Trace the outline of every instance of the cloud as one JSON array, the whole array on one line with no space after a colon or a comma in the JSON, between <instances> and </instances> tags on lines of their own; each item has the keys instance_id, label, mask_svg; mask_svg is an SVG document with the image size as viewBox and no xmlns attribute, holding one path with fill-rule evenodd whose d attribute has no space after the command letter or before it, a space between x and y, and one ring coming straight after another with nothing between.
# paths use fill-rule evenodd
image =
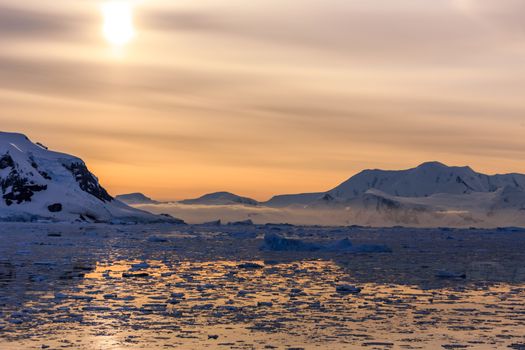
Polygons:
<instances>
[{"instance_id":1,"label":"cloud","mask_svg":"<svg viewBox=\"0 0 525 350\"><path fill-rule=\"evenodd\" d=\"M472 25L462 13L455 11L450 1L421 1L422 5L416 5L413 1L403 0L396 1L395 7L387 1L375 0L366 2L333 0L328 3L314 0L296 1L287 0L278 2L271 1L243 6L209 6L205 1L201 7L195 6L190 9L181 9L176 7L145 11L140 15L144 24L151 30L164 31L190 31L225 40L244 40L247 47L256 44L271 46L280 46L284 51L299 50L314 53L348 56L353 60L384 61L385 56L390 61L418 62L422 63L451 61L464 56L474 56L488 46L491 41L487 35L480 35L481 28Z\"/></svg>"},{"instance_id":2,"label":"cloud","mask_svg":"<svg viewBox=\"0 0 525 350\"><path fill-rule=\"evenodd\" d=\"M525 24L524 20L525 10L525 2L521 0L503 0L499 1L487 0L455 0L455 3L467 14L485 22L486 22L511 35L521 35L525 34Z\"/></svg>"},{"instance_id":3,"label":"cloud","mask_svg":"<svg viewBox=\"0 0 525 350\"><path fill-rule=\"evenodd\" d=\"M226 84L233 90L237 84L235 78L206 69L200 70L195 70L173 67L156 67L146 63L128 64L116 61L86 60L75 60L56 58L36 57L24 57L4 55L0 54L0 73L3 79L0 83L1 88L35 93L50 96L102 103L142 107L148 109L191 108L191 98L181 99L175 96L180 95L187 95L212 91L220 91ZM212 106L200 106L205 109ZM171 96L171 98L161 98L164 96Z\"/></svg>"},{"instance_id":4,"label":"cloud","mask_svg":"<svg viewBox=\"0 0 525 350\"><path fill-rule=\"evenodd\" d=\"M85 23L86 18L77 15L73 16L72 15L66 16L52 12L46 12L38 10L30 10L0 5L0 38L5 38L9 39L18 38L27 38L31 39L40 38L48 39L52 37L71 38L77 36L81 33L81 27L78 23Z\"/></svg>"},{"instance_id":5,"label":"cloud","mask_svg":"<svg viewBox=\"0 0 525 350\"><path fill-rule=\"evenodd\" d=\"M225 23L221 22L220 16L214 15L210 13L197 11L190 11L186 10L180 11L146 10L146 11L137 13L137 26L158 31L168 30L175 31L229 31L229 26Z\"/></svg>"},{"instance_id":6,"label":"cloud","mask_svg":"<svg viewBox=\"0 0 525 350\"><path fill-rule=\"evenodd\" d=\"M153 191L165 197L194 190L211 192L221 187L261 196L274 193L319 190L366 167L398 168L435 158L460 165L469 164L490 171L523 171L523 106L521 93L525 87L524 53L515 35L523 9L523 1L472 0L461 5L455 0L300 0L272 0L249 2L243 0L141 1L136 8L137 38L116 55L100 34L99 1L0 0L0 126L36 135L40 141L81 156L100 169L99 177L111 179L111 186L135 191L144 186L162 186Z\"/></svg>"}]
</instances>

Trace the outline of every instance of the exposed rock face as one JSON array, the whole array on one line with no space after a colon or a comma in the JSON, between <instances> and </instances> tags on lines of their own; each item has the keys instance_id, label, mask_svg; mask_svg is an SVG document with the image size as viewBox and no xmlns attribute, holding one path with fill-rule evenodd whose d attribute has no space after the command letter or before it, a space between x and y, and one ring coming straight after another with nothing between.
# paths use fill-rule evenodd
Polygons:
<instances>
[{"instance_id":1,"label":"exposed rock face","mask_svg":"<svg viewBox=\"0 0 525 350\"><path fill-rule=\"evenodd\" d=\"M2 191L2 197L7 206L11 206L13 203L20 204L24 202L30 202L35 192L43 191L47 189L47 185L42 185L23 177L19 173L12 158L8 152L0 157L0 170L8 171L8 174L0 179L0 187Z\"/></svg>"},{"instance_id":2,"label":"exposed rock face","mask_svg":"<svg viewBox=\"0 0 525 350\"><path fill-rule=\"evenodd\" d=\"M56 204L49 205L48 208L49 211L54 213L62 211L63 208L61 203L54 203Z\"/></svg>"},{"instance_id":3,"label":"exposed rock face","mask_svg":"<svg viewBox=\"0 0 525 350\"><path fill-rule=\"evenodd\" d=\"M72 173L79 185L82 190L94 196L102 201L107 202L111 202L113 199L103 187L99 183L97 178L90 172L85 164L80 162L78 163L73 163L69 165L65 164L64 163L64 167Z\"/></svg>"},{"instance_id":4,"label":"exposed rock face","mask_svg":"<svg viewBox=\"0 0 525 350\"><path fill-rule=\"evenodd\" d=\"M6 168L15 166L13 160L9 154L4 154L4 155L0 157L0 170L6 169Z\"/></svg>"},{"instance_id":5,"label":"exposed rock face","mask_svg":"<svg viewBox=\"0 0 525 350\"><path fill-rule=\"evenodd\" d=\"M33 156L29 156L30 162L31 160L31 165L44 179L48 180L52 180L52 179L47 172L44 171L39 169L39 167Z\"/></svg>"}]
</instances>

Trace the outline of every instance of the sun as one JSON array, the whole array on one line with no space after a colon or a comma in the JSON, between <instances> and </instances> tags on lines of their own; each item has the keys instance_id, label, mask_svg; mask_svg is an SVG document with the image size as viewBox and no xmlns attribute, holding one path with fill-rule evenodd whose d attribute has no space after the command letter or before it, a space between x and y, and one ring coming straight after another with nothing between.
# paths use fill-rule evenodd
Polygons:
<instances>
[{"instance_id":1,"label":"sun","mask_svg":"<svg viewBox=\"0 0 525 350\"><path fill-rule=\"evenodd\" d=\"M135 35L135 32L133 24L133 12L130 4L123 1L113 1L103 4L102 9L103 19L104 17L103 32L104 36L109 43L116 46L122 46L130 42Z\"/></svg>"}]
</instances>

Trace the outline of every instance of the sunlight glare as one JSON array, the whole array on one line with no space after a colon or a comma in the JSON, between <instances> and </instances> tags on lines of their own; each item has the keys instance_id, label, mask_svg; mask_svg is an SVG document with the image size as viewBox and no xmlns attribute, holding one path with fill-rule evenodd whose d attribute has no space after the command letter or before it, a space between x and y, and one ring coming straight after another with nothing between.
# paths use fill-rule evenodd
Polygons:
<instances>
[{"instance_id":1,"label":"sunlight glare","mask_svg":"<svg viewBox=\"0 0 525 350\"><path fill-rule=\"evenodd\" d=\"M103 32L107 41L113 45L118 46L122 46L128 43L133 39L135 32L133 24L133 17L131 5L123 1L113 1L105 3L102 7L102 11L104 19Z\"/></svg>"}]
</instances>

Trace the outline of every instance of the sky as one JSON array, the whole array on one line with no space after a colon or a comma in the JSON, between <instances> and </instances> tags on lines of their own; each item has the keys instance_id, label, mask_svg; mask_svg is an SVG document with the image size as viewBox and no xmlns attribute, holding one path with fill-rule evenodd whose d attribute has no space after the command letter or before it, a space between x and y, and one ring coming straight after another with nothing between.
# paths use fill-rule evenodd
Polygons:
<instances>
[{"instance_id":1,"label":"sky","mask_svg":"<svg viewBox=\"0 0 525 350\"><path fill-rule=\"evenodd\" d=\"M264 200L275 194L325 191L365 168L404 169L435 159L450 165L467 165L486 173L525 172L525 1L519 0L161 0L98 1L90 0L0 0L0 130L21 132L55 150L81 156L111 194L140 191L158 199L181 199L224 190Z\"/></svg>"}]
</instances>

